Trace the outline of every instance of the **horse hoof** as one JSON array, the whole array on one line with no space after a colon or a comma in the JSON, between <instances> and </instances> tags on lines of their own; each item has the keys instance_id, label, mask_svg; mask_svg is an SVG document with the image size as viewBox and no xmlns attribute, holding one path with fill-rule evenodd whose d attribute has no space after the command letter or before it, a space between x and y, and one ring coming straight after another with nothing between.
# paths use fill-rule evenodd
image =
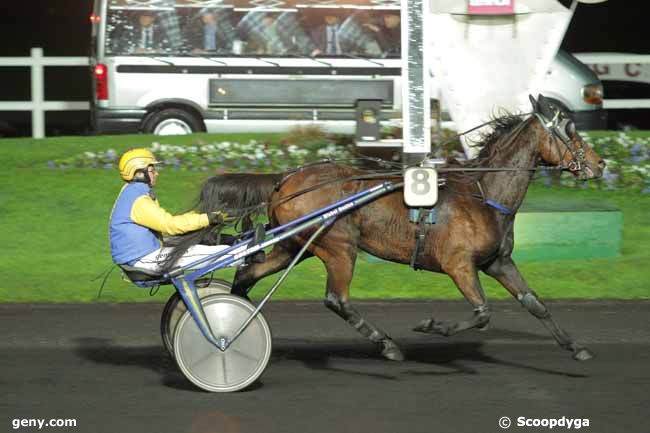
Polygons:
<instances>
[{"instance_id":1,"label":"horse hoof","mask_svg":"<svg viewBox=\"0 0 650 433\"><path fill-rule=\"evenodd\" d=\"M404 361L404 356L399 348L396 344L391 342L392 343L385 344L385 348L381 351L382 356L389 360L394 361Z\"/></svg>"},{"instance_id":2,"label":"horse hoof","mask_svg":"<svg viewBox=\"0 0 650 433\"><path fill-rule=\"evenodd\" d=\"M595 355L587 349L583 348L574 353L573 358L574 360L581 361L586 361L592 359Z\"/></svg>"},{"instance_id":3,"label":"horse hoof","mask_svg":"<svg viewBox=\"0 0 650 433\"><path fill-rule=\"evenodd\" d=\"M427 319L422 321L419 325L412 329L414 330L412 331L433 334L437 334L445 336L449 336L453 334L454 329L454 325L449 323L443 322L437 322L432 319Z\"/></svg>"},{"instance_id":4,"label":"horse hoof","mask_svg":"<svg viewBox=\"0 0 650 433\"><path fill-rule=\"evenodd\" d=\"M434 321L431 319L426 319L421 322L415 327L412 330L416 332L428 333L432 333L431 332L434 326Z\"/></svg>"},{"instance_id":5,"label":"horse hoof","mask_svg":"<svg viewBox=\"0 0 650 433\"><path fill-rule=\"evenodd\" d=\"M482 332L490 330L489 329L489 323L484 324L486 325L479 326L478 325L477 330Z\"/></svg>"}]
</instances>

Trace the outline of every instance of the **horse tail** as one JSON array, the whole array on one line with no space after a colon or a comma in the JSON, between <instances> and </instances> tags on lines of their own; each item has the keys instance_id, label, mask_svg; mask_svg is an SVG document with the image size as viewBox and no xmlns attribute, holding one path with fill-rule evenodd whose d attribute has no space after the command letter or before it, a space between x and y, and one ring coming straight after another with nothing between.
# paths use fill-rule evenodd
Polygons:
<instances>
[{"instance_id":1,"label":"horse tail","mask_svg":"<svg viewBox=\"0 0 650 433\"><path fill-rule=\"evenodd\" d=\"M272 193L285 174L281 173L260 174L244 173L229 173L211 177L204 182L199 197L198 202L194 208L200 213L204 213L220 211L239 219L243 231L250 229L252 225L252 219L256 214L260 214L268 208L262 204L268 202ZM208 227L177 237L174 241L173 249L161 265L166 270L172 269L174 264L187 250L191 246L200 243L214 244L216 239L220 239L219 228L215 234L215 227Z\"/></svg>"},{"instance_id":2,"label":"horse tail","mask_svg":"<svg viewBox=\"0 0 650 433\"><path fill-rule=\"evenodd\" d=\"M269 201L271 195L283 177L284 173L257 174L247 173L230 173L211 177L204 183L199 197L198 210L202 212L210 212L221 211L239 217L253 213L259 213L267 208L260 205Z\"/></svg>"}]
</instances>

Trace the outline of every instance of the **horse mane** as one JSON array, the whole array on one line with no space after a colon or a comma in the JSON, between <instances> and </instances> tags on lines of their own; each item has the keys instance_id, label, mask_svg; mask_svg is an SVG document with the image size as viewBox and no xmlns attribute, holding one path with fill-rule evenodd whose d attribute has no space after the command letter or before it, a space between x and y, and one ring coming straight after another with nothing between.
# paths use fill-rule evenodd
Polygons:
<instances>
[{"instance_id":1,"label":"horse mane","mask_svg":"<svg viewBox=\"0 0 650 433\"><path fill-rule=\"evenodd\" d=\"M474 146L482 148L475 160L482 166L486 166L494 157L502 152L505 146L500 145L503 143L508 144L509 142L501 139L513 132L518 126L524 123L524 118L520 115L505 112L505 114L499 117L492 117L492 122L493 128L491 132L482 134L480 141Z\"/></svg>"},{"instance_id":2,"label":"horse mane","mask_svg":"<svg viewBox=\"0 0 650 433\"><path fill-rule=\"evenodd\" d=\"M518 140L512 139L508 139L515 131L524 126L526 120L521 114L514 114L504 110L502 115L497 117L493 116L491 119L492 130L486 133L482 133L478 142L472 144L472 147L480 148L479 154L475 158L462 162L455 159L447 159L447 165L451 167L473 168L490 167L498 156L509 149ZM482 178L485 172L451 172L448 176L449 180L458 183L474 183Z\"/></svg>"}]
</instances>

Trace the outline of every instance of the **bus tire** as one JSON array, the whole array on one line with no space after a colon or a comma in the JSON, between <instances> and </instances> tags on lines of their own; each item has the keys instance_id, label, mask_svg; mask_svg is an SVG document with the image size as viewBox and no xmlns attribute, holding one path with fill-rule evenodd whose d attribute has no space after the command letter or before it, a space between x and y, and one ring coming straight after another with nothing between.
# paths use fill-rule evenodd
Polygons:
<instances>
[{"instance_id":1,"label":"bus tire","mask_svg":"<svg viewBox=\"0 0 650 433\"><path fill-rule=\"evenodd\" d=\"M155 111L149 114L143 122L142 131L148 133L159 135L184 135L204 131L204 127L202 121L193 114L185 110L178 108L167 108Z\"/></svg>"}]
</instances>

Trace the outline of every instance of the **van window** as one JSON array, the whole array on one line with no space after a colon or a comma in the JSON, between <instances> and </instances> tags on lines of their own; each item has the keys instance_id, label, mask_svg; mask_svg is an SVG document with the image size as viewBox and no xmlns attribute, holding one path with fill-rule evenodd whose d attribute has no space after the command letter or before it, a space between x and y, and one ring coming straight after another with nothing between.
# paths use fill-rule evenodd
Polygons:
<instances>
[{"instance_id":1,"label":"van window","mask_svg":"<svg viewBox=\"0 0 650 433\"><path fill-rule=\"evenodd\" d=\"M216 6L214 1L188 0L164 0L143 2L136 0L108 0L105 51L107 55L164 55L183 56L200 55L233 56L301 56L399 58L401 37L399 6L390 6L385 9L356 8L352 5L330 7L326 4L315 7L315 3L301 4L300 0L291 0L296 3L278 1L272 2L273 7L259 7L259 0L245 0L230 4L226 1Z\"/></svg>"}]
</instances>

